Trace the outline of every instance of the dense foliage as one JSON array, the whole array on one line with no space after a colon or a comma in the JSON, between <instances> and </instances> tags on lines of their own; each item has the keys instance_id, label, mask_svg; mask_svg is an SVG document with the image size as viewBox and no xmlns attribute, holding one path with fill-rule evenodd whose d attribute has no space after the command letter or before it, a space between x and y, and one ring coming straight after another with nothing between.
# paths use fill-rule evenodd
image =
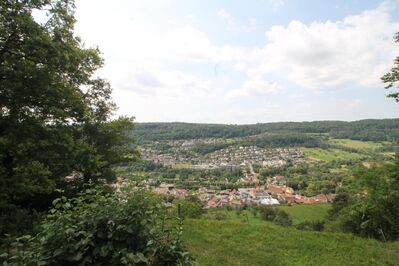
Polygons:
<instances>
[{"instance_id":1,"label":"dense foliage","mask_svg":"<svg viewBox=\"0 0 399 266\"><path fill-rule=\"evenodd\" d=\"M391 71L387 73L381 78L383 82L387 84L385 88L387 89L396 88L396 90L399 86L398 81L399 83L399 57L394 58L394 65L391 70ZM388 94L388 97L394 98L397 101L399 101L399 92L397 91L393 91ZM399 32L394 36L395 42L399 43Z\"/></svg>"},{"instance_id":2,"label":"dense foliage","mask_svg":"<svg viewBox=\"0 0 399 266\"><path fill-rule=\"evenodd\" d=\"M316 147L325 148L329 145L321 138L299 133L281 133L279 134L265 134L254 137L251 137L244 140L238 142L239 145L246 146L256 146L262 148L290 147Z\"/></svg>"},{"instance_id":3,"label":"dense foliage","mask_svg":"<svg viewBox=\"0 0 399 266\"><path fill-rule=\"evenodd\" d=\"M288 226L292 225L292 219L289 215L288 213L283 210L278 208L265 205L260 205L259 208L260 217L264 220L269 221L271 221L279 225L284 226Z\"/></svg>"},{"instance_id":4,"label":"dense foliage","mask_svg":"<svg viewBox=\"0 0 399 266\"><path fill-rule=\"evenodd\" d=\"M163 182L175 184L178 187L190 189L197 189L203 186L214 188L216 187L221 189L234 188L241 186L240 184L235 184L235 182L244 176L242 168L236 167L228 167L209 169L179 168L174 168L170 166L165 166L149 161L140 161L135 163L126 165L122 167L118 167L118 174L128 179L139 181L147 180L151 181L152 185L158 185Z\"/></svg>"},{"instance_id":5,"label":"dense foliage","mask_svg":"<svg viewBox=\"0 0 399 266\"><path fill-rule=\"evenodd\" d=\"M192 261L185 249L180 238L182 228L178 218L174 218L168 214L157 197L144 190L124 191L123 195L101 193L98 189L92 189L82 193L79 197L71 199L62 198L54 200L54 207L41 226L39 234L22 246L17 243L10 249L8 254L3 255L10 265L163 265L191 265ZM30 238L25 236L24 240Z\"/></svg>"},{"instance_id":6,"label":"dense foliage","mask_svg":"<svg viewBox=\"0 0 399 266\"><path fill-rule=\"evenodd\" d=\"M261 177L266 178L270 178L277 175L282 175L286 177L287 185L299 193L301 193L307 196L313 196L319 194L326 194L335 193L337 188L351 176L351 169L359 162L347 160L348 161L337 161L313 164L305 163L294 165L286 165L279 167L271 167L260 170ZM340 167L344 164L345 168Z\"/></svg>"},{"instance_id":7,"label":"dense foliage","mask_svg":"<svg viewBox=\"0 0 399 266\"><path fill-rule=\"evenodd\" d=\"M131 145L132 139L128 133L132 130L132 118L122 117L115 120L110 119L116 107L111 98L111 87L105 80L92 76L103 64L98 50L93 48L84 48L80 39L74 35L73 1L63 0L52 1L46 0L30 0L25 1L7 0L0 2L0 197L1 221L8 221L0 227L0 235L12 231L13 224L18 223L24 216L33 218L35 211L45 211L57 195L57 188L79 190L82 183L101 180L112 180L115 176L112 170L114 164L134 158L135 152ZM38 10L48 13L46 21L40 24L33 17L31 13ZM80 179L72 185L67 183L65 177L74 173L80 173ZM19 215L10 216L14 212Z\"/></svg>"},{"instance_id":8,"label":"dense foliage","mask_svg":"<svg viewBox=\"0 0 399 266\"><path fill-rule=\"evenodd\" d=\"M192 195L188 195L185 199L180 199L173 201L174 205L176 208L180 218L198 218L202 216L205 212L205 210L203 204L200 199L196 196Z\"/></svg>"},{"instance_id":9,"label":"dense foliage","mask_svg":"<svg viewBox=\"0 0 399 266\"><path fill-rule=\"evenodd\" d=\"M355 174L355 178L354 183L348 186L347 190L342 190L337 196L330 213L330 217L338 222L342 229L362 236L371 237L383 240L399 240L399 158L398 156L393 164L388 164L381 166L377 165L369 169L359 169Z\"/></svg>"},{"instance_id":10,"label":"dense foliage","mask_svg":"<svg viewBox=\"0 0 399 266\"><path fill-rule=\"evenodd\" d=\"M167 140L189 139L202 138L227 138L242 137L266 133L309 133L328 134L332 137L339 138L347 138L356 140L375 141L391 141L399 138L399 119L383 119L379 120L373 119L368 119L353 122L335 121L294 122L262 123L250 125L231 125L209 124L171 123L137 123L134 133L141 142Z\"/></svg>"}]
</instances>

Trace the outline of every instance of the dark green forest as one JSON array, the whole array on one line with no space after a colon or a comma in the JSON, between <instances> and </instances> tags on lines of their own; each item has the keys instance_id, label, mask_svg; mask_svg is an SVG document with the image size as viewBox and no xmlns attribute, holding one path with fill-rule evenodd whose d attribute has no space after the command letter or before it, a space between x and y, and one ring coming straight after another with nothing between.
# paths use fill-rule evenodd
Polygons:
<instances>
[{"instance_id":1,"label":"dark green forest","mask_svg":"<svg viewBox=\"0 0 399 266\"><path fill-rule=\"evenodd\" d=\"M243 137L265 133L311 133L328 134L332 137L337 138L346 138L355 140L372 141L393 141L399 139L399 119L369 119L351 122L339 121L290 122L264 123L245 125L232 125L180 123L176 122L172 123L136 123L134 134L137 136L139 142L153 141L158 140L173 140L203 138L228 138Z\"/></svg>"}]
</instances>

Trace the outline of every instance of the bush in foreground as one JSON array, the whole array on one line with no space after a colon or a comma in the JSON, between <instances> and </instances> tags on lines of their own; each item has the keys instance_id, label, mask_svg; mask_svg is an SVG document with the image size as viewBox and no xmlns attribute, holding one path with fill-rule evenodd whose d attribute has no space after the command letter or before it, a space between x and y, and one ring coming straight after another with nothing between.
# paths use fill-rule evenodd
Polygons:
<instances>
[{"instance_id":1,"label":"bush in foreground","mask_svg":"<svg viewBox=\"0 0 399 266\"><path fill-rule=\"evenodd\" d=\"M300 230L317 231L323 231L325 226L325 222L323 220L307 221L309 220L302 222L296 225L296 229Z\"/></svg>"},{"instance_id":2,"label":"bush in foreground","mask_svg":"<svg viewBox=\"0 0 399 266\"><path fill-rule=\"evenodd\" d=\"M284 226L288 226L292 225L292 219L289 215L288 213L283 210L273 207L261 205L259 208L260 215L263 220L271 221L279 225Z\"/></svg>"},{"instance_id":3,"label":"bush in foreground","mask_svg":"<svg viewBox=\"0 0 399 266\"><path fill-rule=\"evenodd\" d=\"M10 249L15 254L3 254L9 265L191 265L192 259L186 251L180 238L182 231L182 225L180 219L174 219L168 216L157 197L144 190L138 190L125 194L122 198L115 194L106 194L93 190L89 190L76 198L68 200L64 198L54 200L54 207L43 223L39 234L32 238L28 236L19 239Z\"/></svg>"},{"instance_id":4,"label":"bush in foreground","mask_svg":"<svg viewBox=\"0 0 399 266\"><path fill-rule=\"evenodd\" d=\"M184 199L176 200L175 203L176 209L178 205L179 207L180 205L180 212L179 216L182 218L198 218L202 216L205 212L203 205L199 198L196 196L190 195Z\"/></svg>"},{"instance_id":5,"label":"bush in foreground","mask_svg":"<svg viewBox=\"0 0 399 266\"><path fill-rule=\"evenodd\" d=\"M370 169L360 168L354 172L354 177L351 194L342 190L337 196L329 214L329 218L336 223L341 230L365 237L370 237L385 241L395 241L399 240L399 158L397 154L394 162L378 165L373 165Z\"/></svg>"}]
</instances>

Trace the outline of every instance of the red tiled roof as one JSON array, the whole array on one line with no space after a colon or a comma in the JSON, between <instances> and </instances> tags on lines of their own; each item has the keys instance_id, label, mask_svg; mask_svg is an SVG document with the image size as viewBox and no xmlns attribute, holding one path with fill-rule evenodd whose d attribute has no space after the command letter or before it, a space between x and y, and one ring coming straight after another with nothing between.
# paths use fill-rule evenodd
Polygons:
<instances>
[{"instance_id":1,"label":"red tiled roof","mask_svg":"<svg viewBox=\"0 0 399 266\"><path fill-rule=\"evenodd\" d=\"M274 186L269 185L267 188L267 190L268 190L273 193L284 194L285 190L284 189L280 187Z\"/></svg>"}]
</instances>

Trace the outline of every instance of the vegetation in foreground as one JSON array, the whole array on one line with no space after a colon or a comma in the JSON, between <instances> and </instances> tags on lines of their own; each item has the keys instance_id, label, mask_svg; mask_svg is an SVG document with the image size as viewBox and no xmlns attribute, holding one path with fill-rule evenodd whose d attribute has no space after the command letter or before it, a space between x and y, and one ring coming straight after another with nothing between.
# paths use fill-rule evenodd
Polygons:
<instances>
[{"instance_id":1,"label":"vegetation in foreground","mask_svg":"<svg viewBox=\"0 0 399 266\"><path fill-rule=\"evenodd\" d=\"M127 186L122 193L108 193L99 188L88 189L78 197L70 199L64 197L57 199L53 202L54 207L40 225L39 233L33 237L27 235L7 244L5 253L0 255L5 265L128 265L157 265L161 266L184 265L192 265L192 259L186 251L181 239L182 227L182 221L164 208L159 198L155 195L145 190Z\"/></svg>"},{"instance_id":2,"label":"vegetation in foreground","mask_svg":"<svg viewBox=\"0 0 399 266\"><path fill-rule=\"evenodd\" d=\"M396 265L399 260L399 242L383 243L375 240L356 237L349 234L337 233L301 231L266 223L260 224L254 224L236 221L221 221L201 219L191 219L185 221L183 238L190 252L198 262L202 266L221 265Z\"/></svg>"}]
</instances>

